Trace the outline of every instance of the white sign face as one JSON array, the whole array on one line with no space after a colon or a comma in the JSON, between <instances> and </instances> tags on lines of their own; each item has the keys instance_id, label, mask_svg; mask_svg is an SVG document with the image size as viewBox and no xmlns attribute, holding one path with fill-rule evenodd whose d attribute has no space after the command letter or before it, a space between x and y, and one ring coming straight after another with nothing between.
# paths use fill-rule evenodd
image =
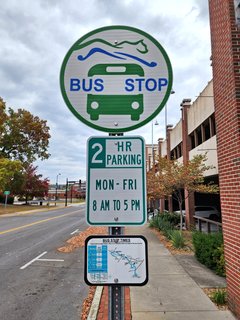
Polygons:
<instances>
[{"instance_id":1,"label":"white sign face","mask_svg":"<svg viewBox=\"0 0 240 320\"><path fill-rule=\"evenodd\" d=\"M85 240L85 266L84 274L85 282L89 285L145 285L148 280L147 242L143 236L91 236Z\"/></svg>"},{"instance_id":2,"label":"white sign face","mask_svg":"<svg viewBox=\"0 0 240 320\"><path fill-rule=\"evenodd\" d=\"M92 225L109 225L113 226L128 225L140 225L145 223L146 219L146 195L145 144L143 138L139 137L91 137L88 141L87 196L87 222Z\"/></svg>"},{"instance_id":3,"label":"white sign face","mask_svg":"<svg viewBox=\"0 0 240 320\"><path fill-rule=\"evenodd\" d=\"M163 47L150 35L138 29L124 26L112 26L94 30L78 40L69 50L62 64L60 80L62 95L67 105L76 117L87 125L101 131L112 132L124 132L132 130L144 125L155 117L166 104L172 88L172 70L170 61Z\"/></svg>"}]
</instances>

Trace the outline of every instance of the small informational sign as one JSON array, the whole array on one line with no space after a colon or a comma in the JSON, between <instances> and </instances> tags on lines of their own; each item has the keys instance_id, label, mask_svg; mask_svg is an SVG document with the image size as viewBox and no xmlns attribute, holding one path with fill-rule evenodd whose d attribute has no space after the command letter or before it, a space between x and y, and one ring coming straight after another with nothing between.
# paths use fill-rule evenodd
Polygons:
<instances>
[{"instance_id":1,"label":"small informational sign","mask_svg":"<svg viewBox=\"0 0 240 320\"><path fill-rule=\"evenodd\" d=\"M140 286L145 285L148 281L148 271L147 248L147 240L142 236L130 236L122 235L120 236L91 236L86 239L85 244L85 263L84 274L85 282L89 285L131 285Z\"/></svg>"},{"instance_id":2,"label":"small informational sign","mask_svg":"<svg viewBox=\"0 0 240 320\"><path fill-rule=\"evenodd\" d=\"M109 225L113 226L126 225L140 225L146 223L146 191L145 148L145 144L142 137L135 136L133 137L91 137L88 141L87 193L86 201L87 207L87 222L92 225Z\"/></svg>"},{"instance_id":3,"label":"small informational sign","mask_svg":"<svg viewBox=\"0 0 240 320\"><path fill-rule=\"evenodd\" d=\"M4 195L9 195L10 193L10 191L4 191Z\"/></svg>"},{"instance_id":4,"label":"small informational sign","mask_svg":"<svg viewBox=\"0 0 240 320\"><path fill-rule=\"evenodd\" d=\"M129 131L141 127L153 119L165 105L171 92L172 84L172 69L170 61L166 52L159 42L150 35L141 30L126 26L109 26L92 31L80 38L68 51L63 62L60 75L61 91L65 102L72 113L85 124L98 130L112 133Z\"/></svg>"}]
</instances>

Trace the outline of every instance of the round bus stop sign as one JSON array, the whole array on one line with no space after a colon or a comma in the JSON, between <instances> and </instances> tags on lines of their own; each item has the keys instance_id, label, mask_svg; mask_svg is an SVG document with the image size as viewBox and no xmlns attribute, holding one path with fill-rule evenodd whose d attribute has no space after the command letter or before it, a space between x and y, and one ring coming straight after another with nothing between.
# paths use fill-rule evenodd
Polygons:
<instances>
[{"instance_id":1,"label":"round bus stop sign","mask_svg":"<svg viewBox=\"0 0 240 320\"><path fill-rule=\"evenodd\" d=\"M68 107L78 119L87 125L98 130L109 132L124 132L136 129L144 125L155 117L166 104L172 88L172 67L167 54L158 41L148 34L138 29L125 26L111 26L95 30L80 38L70 49L65 57L61 68L60 83L63 97Z\"/></svg>"}]
</instances>

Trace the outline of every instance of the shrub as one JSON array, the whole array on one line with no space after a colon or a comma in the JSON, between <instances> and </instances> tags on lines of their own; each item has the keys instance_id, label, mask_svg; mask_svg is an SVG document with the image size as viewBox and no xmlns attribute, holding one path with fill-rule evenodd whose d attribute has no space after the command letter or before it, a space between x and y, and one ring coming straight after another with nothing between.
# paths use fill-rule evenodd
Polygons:
<instances>
[{"instance_id":1,"label":"shrub","mask_svg":"<svg viewBox=\"0 0 240 320\"><path fill-rule=\"evenodd\" d=\"M172 213L167 213L163 212L165 213L160 213L154 217L150 220L150 227L154 227L162 231L163 235L169 239L171 239L172 235L173 230L174 232L174 227L179 224L180 220L180 218L178 214Z\"/></svg>"},{"instance_id":2,"label":"shrub","mask_svg":"<svg viewBox=\"0 0 240 320\"><path fill-rule=\"evenodd\" d=\"M168 221L167 221L161 220L163 221L159 221L159 230L161 230L164 236L168 238L169 239L170 239L172 230L173 230L173 228L170 222Z\"/></svg>"},{"instance_id":3,"label":"shrub","mask_svg":"<svg viewBox=\"0 0 240 320\"><path fill-rule=\"evenodd\" d=\"M221 249L219 249L223 244L223 238L222 233L215 233L207 234L199 232L194 232L193 235L193 243L195 251L196 259L197 257L198 261L207 266L207 267L216 271L220 274L220 269L223 267L221 267L224 262L219 260L220 258L222 259Z\"/></svg>"},{"instance_id":4,"label":"shrub","mask_svg":"<svg viewBox=\"0 0 240 320\"><path fill-rule=\"evenodd\" d=\"M213 254L213 258L216 262L216 274L220 275L221 276L226 276L225 261L224 250L224 246L223 244L215 250Z\"/></svg>"},{"instance_id":5,"label":"shrub","mask_svg":"<svg viewBox=\"0 0 240 320\"><path fill-rule=\"evenodd\" d=\"M218 305L223 305L227 303L227 294L226 289L219 289L215 291L211 296L212 301L216 303Z\"/></svg>"},{"instance_id":6,"label":"shrub","mask_svg":"<svg viewBox=\"0 0 240 320\"><path fill-rule=\"evenodd\" d=\"M164 236L165 236L170 239L170 233L173 229L173 227L171 223L168 219L168 217L164 214L158 214L150 220L150 227L154 227L163 232Z\"/></svg>"},{"instance_id":7,"label":"shrub","mask_svg":"<svg viewBox=\"0 0 240 320\"><path fill-rule=\"evenodd\" d=\"M149 227L158 228L158 216L154 216L150 221L149 225L151 226Z\"/></svg>"},{"instance_id":8,"label":"shrub","mask_svg":"<svg viewBox=\"0 0 240 320\"><path fill-rule=\"evenodd\" d=\"M180 215L175 213L169 213L163 212L165 213L161 213L160 216L161 216L163 220L168 221L172 226L173 227L177 226L180 222Z\"/></svg>"},{"instance_id":9,"label":"shrub","mask_svg":"<svg viewBox=\"0 0 240 320\"><path fill-rule=\"evenodd\" d=\"M171 241L172 243L175 248L183 248L185 245L185 240L182 232L178 230L173 230L171 234Z\"/></svg>"}]
</instances>

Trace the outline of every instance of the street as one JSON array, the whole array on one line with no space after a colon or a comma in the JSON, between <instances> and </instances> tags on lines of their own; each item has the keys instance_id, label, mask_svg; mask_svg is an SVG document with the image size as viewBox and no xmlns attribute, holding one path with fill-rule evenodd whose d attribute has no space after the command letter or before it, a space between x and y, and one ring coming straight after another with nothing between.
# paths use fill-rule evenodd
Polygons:
<instances>
[{"instance_id":1,"label":"street","mask_svg":"<svg viewBox=\"0 0 240 320\"><path fill-rule=\"evenodd\" d=\"M20 319L29 320L64 320L68 319L75 320L79 320L83 300L87 297L88 287L84 282L83 277L83 270L84 266L83 257L83 248L78 249L71 253L59 253L56 249L65 245L65 241L87 228L85 221L85 205L72 207L63 208L56 210L45 211L4 217L0 217L0 312L2 320L16 320Z\"/></svg>"}]
</instances>

